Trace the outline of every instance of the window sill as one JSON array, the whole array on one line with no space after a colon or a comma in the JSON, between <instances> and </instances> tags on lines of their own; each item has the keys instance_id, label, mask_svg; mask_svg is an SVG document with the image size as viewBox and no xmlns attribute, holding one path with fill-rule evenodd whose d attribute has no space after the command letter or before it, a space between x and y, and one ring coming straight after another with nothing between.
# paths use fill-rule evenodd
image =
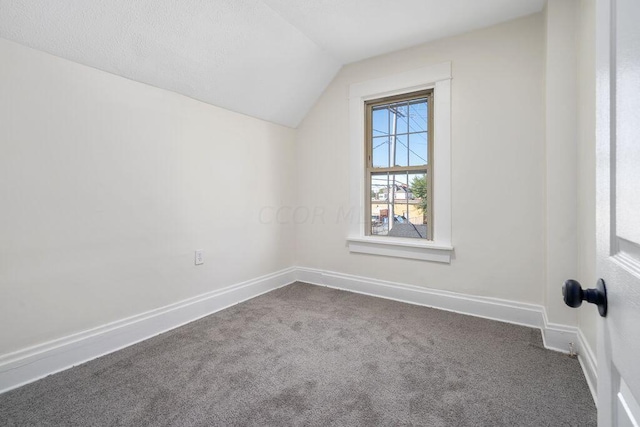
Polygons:
<instances>
[{"instance_id":1,"label":"window sill","mask_svg":"<svg viewBox=\"0 0 640 427\"><path fill-rule=\"evenodd\" d=\"M405 258L446 263L450 263L453 250L452 246L430 241L416 241L417 239L394 238L386 237L360 236L347 237L350 252Z\"/></svg>"}]
</instances>

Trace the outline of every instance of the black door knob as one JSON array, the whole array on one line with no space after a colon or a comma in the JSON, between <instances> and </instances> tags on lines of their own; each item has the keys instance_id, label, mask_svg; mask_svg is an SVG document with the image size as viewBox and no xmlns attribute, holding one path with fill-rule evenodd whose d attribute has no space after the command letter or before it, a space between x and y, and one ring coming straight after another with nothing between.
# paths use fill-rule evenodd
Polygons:
<instances>
[{"instance_id":1,"label":"black door knob","mask_svg":"<svg viewBox=\"0 0 640 427\"><path fill-rule=\"evenodd\" d=\"M598 306L599 313L603 317L605 317L607 313L607 299L605 283L603 279L599 279L595 288L583 290L579 282L575 280L569 279L563 285L562 290L564 301L568 306L575 308L581 306L583 300Z\"/></svg>"}]
</instances>

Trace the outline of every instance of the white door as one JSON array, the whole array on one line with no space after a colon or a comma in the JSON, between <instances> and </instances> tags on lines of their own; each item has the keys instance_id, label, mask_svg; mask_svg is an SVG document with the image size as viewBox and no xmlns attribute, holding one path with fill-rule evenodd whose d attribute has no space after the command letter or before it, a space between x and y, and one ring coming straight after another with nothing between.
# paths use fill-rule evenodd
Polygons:
<instances>
[{"instance_id":1,"label":"white door","mask_svg":"<svg viewBox=\"0 0 640 427\"><path fill-rule=\"evenodd\" d=\"M640 426L640 152L640 0L597 0L596 26L597 132L597 273L606 282L608 298L608 314L600 320L598 338L598 421L600 426Z\"/></svg>"}]
</instances>

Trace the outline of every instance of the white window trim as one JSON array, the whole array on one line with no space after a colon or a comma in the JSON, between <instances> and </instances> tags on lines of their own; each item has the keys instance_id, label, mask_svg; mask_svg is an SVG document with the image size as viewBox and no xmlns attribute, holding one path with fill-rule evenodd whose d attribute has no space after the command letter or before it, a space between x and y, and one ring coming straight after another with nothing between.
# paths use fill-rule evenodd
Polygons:
<instances>
[{"instance_id":1,"label":"white window trim","mask_svg":"<svg viewBox=\"0 0 640 427\"><path fill-rule=\"evenodd\" d=\"M347 239L350 252L354 252L450 263L453 248L451 237L451 62L447 62L350 85L349 94L350 150L350 199L351 209L358 213L358 221L351 222ZM434 92L434 119L433 152L434 160L433 179L434 183L433 204L433 218L434 224L432 241L409 238L395 238L379 236L368 236L365 232L365 187L365 150L364 137L365 101L432 88Z\"/></svg>"}]
</instances>

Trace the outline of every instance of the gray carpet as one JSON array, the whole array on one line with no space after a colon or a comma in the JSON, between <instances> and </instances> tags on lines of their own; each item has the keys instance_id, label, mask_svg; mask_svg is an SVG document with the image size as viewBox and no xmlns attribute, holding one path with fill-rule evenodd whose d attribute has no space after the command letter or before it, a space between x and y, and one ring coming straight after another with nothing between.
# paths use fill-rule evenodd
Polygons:
<instances>
[{"instance_id":1,"label":"gray carpet","mask_svg":"<svg viewBox=\"0 0 640 427\"><path fill-rule=\"evenodd\" d=\"M0 395L0 422L3 426L44 425L126 425L133 426L156 425L348 426L407 425L438 426L596 426L596 410L577 360L543 348L538 330L320 287L297 283L259 297L128 348L4 394Z\"/></svg>"}]
</instances>

